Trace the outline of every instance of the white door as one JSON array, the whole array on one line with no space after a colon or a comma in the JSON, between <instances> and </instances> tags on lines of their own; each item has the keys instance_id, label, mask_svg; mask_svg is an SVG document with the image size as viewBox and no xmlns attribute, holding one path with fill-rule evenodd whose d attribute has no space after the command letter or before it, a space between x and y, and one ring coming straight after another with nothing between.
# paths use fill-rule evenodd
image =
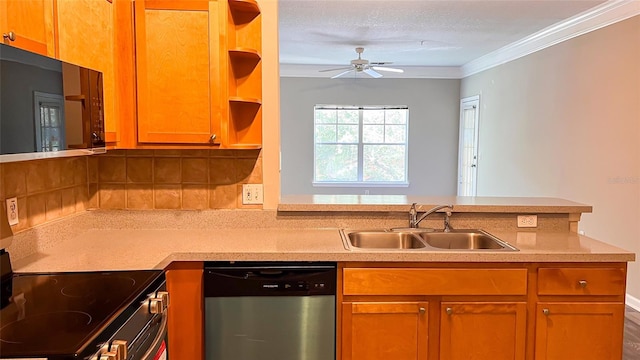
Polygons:
<instances>
[{"instance_id":1,"label":"white door","mask_svg":"<svg viewBox=\"0 0 640 360\"><path fill-rule=\"evenodd\" d=\"M478 131L479 109L479 95L465 98L461 100L459 143L458 176L458 185L457 196L476 196L478 160Z\"/></svg>"}]
</instances>

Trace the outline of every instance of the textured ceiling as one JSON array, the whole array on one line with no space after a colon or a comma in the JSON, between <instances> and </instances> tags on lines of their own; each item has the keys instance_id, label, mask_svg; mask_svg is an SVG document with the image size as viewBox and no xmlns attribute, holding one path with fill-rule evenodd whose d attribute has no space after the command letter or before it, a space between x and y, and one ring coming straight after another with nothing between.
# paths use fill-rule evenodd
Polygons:
<instances>
[{"instance_id":1,"label":"textured ceiling","mask_svg":"<svg viewBox=\"0 0 640 360\"><path fill-rule=\"evenodd\" d=\"M279 0L279 31L280 63L316 65L318 70L347 65L350 60L357 57L354 47L363 46L365 50L362 57L373 62L393 62L393 66L448 66L459 67L477 58L605 2L588 0L560 1L545 0L529 1L469 1L393 0L380 1L368 0Z\"/></svg>"}]
</instances>

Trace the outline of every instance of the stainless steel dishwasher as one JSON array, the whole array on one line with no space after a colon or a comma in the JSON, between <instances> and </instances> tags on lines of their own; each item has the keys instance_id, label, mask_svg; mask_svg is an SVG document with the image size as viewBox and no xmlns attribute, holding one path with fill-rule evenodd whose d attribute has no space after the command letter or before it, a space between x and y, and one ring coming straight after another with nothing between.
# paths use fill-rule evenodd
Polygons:
<instances>
[{"instance_id":1,"label":"stainless steel dishwasher","mask_svg":"<svg viewBox=\"0 0 640 360\"><path fill-rule=\"evenodd\" d=\"M206 360L335 360L336 278L336 263L321 262L207 262L205 266L204 283L205 307L205 344Z\"/></svg>"}]
</instances>

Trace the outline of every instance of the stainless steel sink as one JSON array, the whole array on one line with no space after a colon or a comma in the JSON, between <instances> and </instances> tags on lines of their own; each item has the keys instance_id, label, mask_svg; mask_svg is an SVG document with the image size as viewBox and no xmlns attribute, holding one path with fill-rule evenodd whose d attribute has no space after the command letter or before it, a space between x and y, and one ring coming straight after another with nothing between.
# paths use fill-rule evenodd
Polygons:
<instances>
[{"instance_id":1,"label":"stainless steel sink","mask_svg":"<svg viewBox=\"0 0 640 360\"><path fill-rule=\"evenodd\" d=\"M430 229L408 229L398 230L388 229L366 230L354 230L342 229L340 232L346 247L351 250L363 249L372 250L407 250L430 251L453 250L476 251L518 251L515 247L482 230L478 229L453 230L449 232L437 231Z\"/></svg>"},{"instance_id":2,"label":"stainless steel sink","mask_svg":"<svg viewBox=\"0 0 640 360\"><path fill-rule=\"evenodd\" d=\"M466 229L464 230L452 230L448 232L419 233L420 237L426 242L428 246L440 249L471 250L500 250L517 251L516 248L492 235L482 230L476 229Z\"/></svg>"},{"instance_id":3,"label":"stainless steel sink","mask_svg":"<svg viewBox=\"0 0 640 360\"><path fill-rule=\"evenodd\" d=\"M418 249L426 247L425 243L421 240L421 238L410 232L391 232L383 230L375 230L373 231L362 231L350 232L347 236L349 245L356 248L379 249Z\"/></svg>"}]
</instances>

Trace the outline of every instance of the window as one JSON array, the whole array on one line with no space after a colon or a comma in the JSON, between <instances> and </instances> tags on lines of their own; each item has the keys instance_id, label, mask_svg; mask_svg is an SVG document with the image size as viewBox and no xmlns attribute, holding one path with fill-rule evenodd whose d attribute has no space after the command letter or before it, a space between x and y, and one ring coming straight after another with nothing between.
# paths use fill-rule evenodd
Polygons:
<instances>
[{"instance_id":1,"label":"window","mask_svg":"<svg viewBox=\"0 0 640 360\"><path fill-rule=\"evenodd\" d=\"M61 95L45 93L34 91L34 119L36 134L36 148L38 152L45 152L65 150L63 100Z\"/></svg>"},{"instance_id":2,"label":"window","mask_svg":"<svg viewBox=\"0 0 640 360\"><path fill-rule=\"evenodd\" d=\"M408 106L354 106L316 105L314 111L314 185L384 185L407 185Z\"/></svg>"}]
</instances>

